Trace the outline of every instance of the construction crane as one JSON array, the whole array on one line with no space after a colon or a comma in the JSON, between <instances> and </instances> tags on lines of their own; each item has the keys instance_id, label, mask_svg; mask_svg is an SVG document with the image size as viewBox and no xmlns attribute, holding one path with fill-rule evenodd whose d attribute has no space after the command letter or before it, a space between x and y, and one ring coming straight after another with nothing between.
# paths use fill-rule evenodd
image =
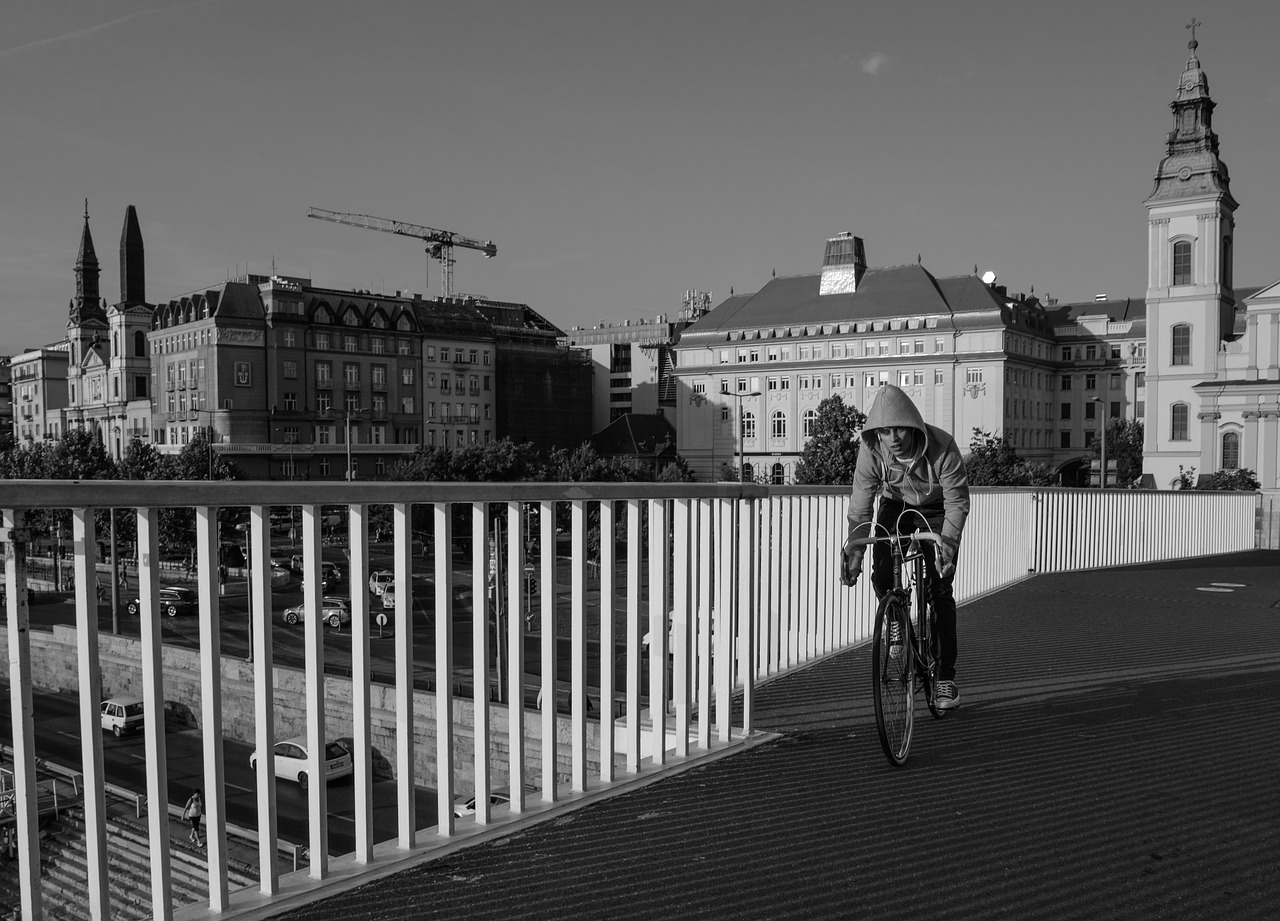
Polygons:
<instances>
[{"instance_id":1,"label":"construction crane","mask_svg":"<svg viewBox=\"0 0 1280 921\"><path fill-rule=\"evenodd\" d=\"M496 245L491 241L482 241L444 230L361 214L345 213L316 208L308 208L307 217L405 236L418 238L426 243L426 253L440 262L442 274L442 295L449 298L453 293L453 247L459 246L480 251L487 259L496 256Z\"/></svg>"}]
</instances>

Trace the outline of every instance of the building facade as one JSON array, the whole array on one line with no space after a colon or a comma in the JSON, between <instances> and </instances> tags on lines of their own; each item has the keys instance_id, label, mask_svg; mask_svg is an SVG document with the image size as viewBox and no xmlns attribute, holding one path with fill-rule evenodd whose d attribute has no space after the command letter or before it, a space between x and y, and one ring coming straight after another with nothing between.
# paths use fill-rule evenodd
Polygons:
<instances>
[{"instance_id":1,"label":"building facade","mask_svg":"<svg viewBox=\"0 0 1280 921\"><path fill-rule=\"evenodd\" d=\"M1263 287L1235 287L1233 267L1236 203L1211 119L1215 107L1194 39L1172 103L1173 122L1146 206L1148 219L1147 357L1147 420L1143 463L1159 488L1167 488L1195 469L1201 478L1218 470L1253 469L1264 489L1280 486L1277 458L1280 441L1280 282Z\"/></svg>"},{"instance_id":2,"label":"building facade","mask_svg":"<svg viewBox=\"0 0 1280 921\"><path fill-rule=\"evenodd\" d=\"M590 368L586 357L558 343L562 332L526 305L469 297L437 298L321 288L305 278L246 275L154 305L146 302L143 242L135 209L128 207L120 247L121 301L109 307L99 293L100 270L86 208L65 339L50 346L17 355L9 362L15 405L12 428L20 442L54 438L71 426L92 430L114 458L122 457L133 437L152 442L161 453L176 453L200 435L253 478L378 478L420 445L456 448L508 438L550 446L576 446L589 438Z\"/></svg>"},{"instance_id":3,"label":"building facade","mask_svg":"<svg viewBox=\"0 0 1280 921\"><path fill-rule=\"evenodd\" d=\"M1036 298L1009 293L989 276L934 277L921 264L868 268L862 239L847 233L828 239L820 273L777 277L755 294L732 296L683 331L676 349L678 448L699 479L719 478L741 461L749 479L788 484L824 399L832 395L865 412L884 383L899 385L912 397L927 421L955 434L963 447L975 430L1012 437L1025 459L1052 462L1059 454L1058 424L1052 396L1058 364L1049 317Z\"/></svg>"}]
</instances>

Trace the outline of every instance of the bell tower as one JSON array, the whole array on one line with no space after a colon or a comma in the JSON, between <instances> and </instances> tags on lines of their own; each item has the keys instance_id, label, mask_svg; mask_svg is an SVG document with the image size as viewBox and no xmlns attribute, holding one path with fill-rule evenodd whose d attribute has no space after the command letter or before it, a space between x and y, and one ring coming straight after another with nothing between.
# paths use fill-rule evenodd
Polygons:
<instances>
[{"instance_id":1,"label":"bell tower","mask_svg":"<svg viewBox=\"0 0 1280 921\"><path fill-rule=\"evenodd\" d=\"M1172 101L1173 126L1166 139L1165 155L1158 165L1153 188L1145 203L1148 215L1147 352L1144 468L1154 474L1157 487L1167 489L1182 468L1208 473L1201 461L1203 443L1213 444L1216 415L1203 407L1195 385L1217 379L1223 343L1234 338L1235 306L1232 274L1235 200L1231 193L1228 169L1219 156L1219 142L1211 121L1214 109L1207 78L1198 57L1195 30L1200 24L1195 18L1186 27L1192 31L1189 56Z\"/></svg>"}]
</instances>

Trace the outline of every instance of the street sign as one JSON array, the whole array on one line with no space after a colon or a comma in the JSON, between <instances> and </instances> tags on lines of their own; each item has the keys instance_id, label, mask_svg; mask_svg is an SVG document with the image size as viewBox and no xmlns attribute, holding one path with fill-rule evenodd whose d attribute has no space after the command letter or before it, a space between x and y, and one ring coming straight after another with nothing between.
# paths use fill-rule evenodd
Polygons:
<instances>
[{"instance_id":1,"label":"street sign","mask_svg":"<svg viewBox=\"0 0 1280 921\"><path fill-rule=\"evenodd\" d=\"M380 628L385 626L387 622L387 617L385 613L379 613L376 617L376 623Z\"/></svg>"}]
</instances>

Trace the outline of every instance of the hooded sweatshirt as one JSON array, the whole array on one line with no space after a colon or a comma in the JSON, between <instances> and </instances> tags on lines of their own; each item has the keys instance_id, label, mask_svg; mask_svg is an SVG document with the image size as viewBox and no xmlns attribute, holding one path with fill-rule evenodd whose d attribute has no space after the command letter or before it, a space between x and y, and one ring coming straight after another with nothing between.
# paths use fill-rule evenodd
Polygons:
<instances>
[{"instance_id":1,"label":"hooded sweatshirt","mask_svg":"<svg viewBox=\"0 0 1280 921\"><path fill-rule=\"evenodd\" d=\"M856 465L848 516L850 538L857 526L871 520L874 502L877 494L923 510L936 530L941 518L941 537L953 548L958 548L970 505L967 474L961 453L953 437L938 427L926 424L910 397L898 387L885 384L875 400L861 434L862 442ZM909 458L898 460L880 438L880 428L909 427L916 431L914 450Z\"/></svg>"}]
</instances>

